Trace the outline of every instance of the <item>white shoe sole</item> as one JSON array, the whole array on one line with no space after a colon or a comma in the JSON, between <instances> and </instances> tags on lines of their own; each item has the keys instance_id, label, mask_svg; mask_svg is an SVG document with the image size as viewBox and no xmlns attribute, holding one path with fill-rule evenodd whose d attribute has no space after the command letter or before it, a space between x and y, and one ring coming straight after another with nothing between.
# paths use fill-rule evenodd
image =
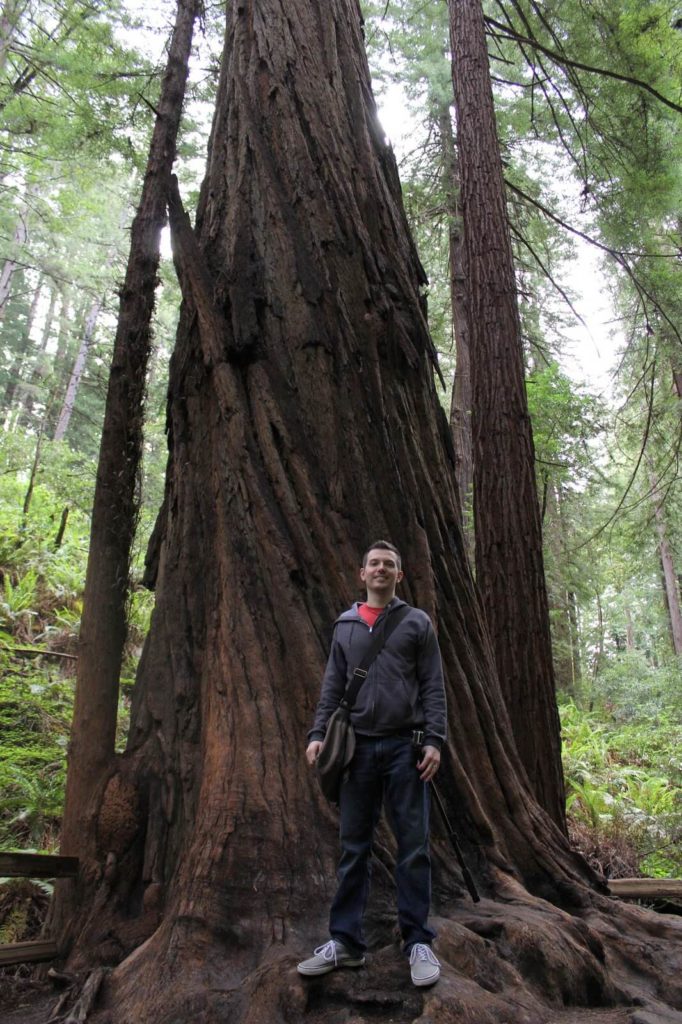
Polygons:
<instances>
[{"instance_id":1,"label":"white shoe sole","mask_svg":"<svg viewBox=\"0 0 682 1024\"><path fill-rule=\"evenodd\" d=\"M439 980L440 976L440 971L435 976L427 978L418 979L412 978L413 984L417 987L421 987L430 986L434 984Z\"/></svg>"},{"instance_id":2,"label":"white shoe sole","mask_svg":"<svg viewBox=\"0 0 682 1024\"><path fill-rule=\"evenodd\" d=\"M302 964L297 967L298 973L304 976L312 977L326 974L338 969L345 968L357 968L365 965L366 961L365 957L360 958L345 959L335 964L330 964L312 968L304 968Z\"/></svg>"}]
</instances>

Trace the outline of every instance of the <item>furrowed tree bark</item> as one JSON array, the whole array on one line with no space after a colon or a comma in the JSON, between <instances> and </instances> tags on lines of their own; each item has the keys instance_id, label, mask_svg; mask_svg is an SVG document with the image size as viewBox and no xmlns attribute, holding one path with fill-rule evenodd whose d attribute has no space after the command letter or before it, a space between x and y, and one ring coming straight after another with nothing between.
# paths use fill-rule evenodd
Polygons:
<instances>
[{"instance_id":1,"label":"furrowed tree bark","mask_svg":"<svg viewBox=\"0 0 682 1024\"><path fill-rule=\"evenodd\" d=\"M526 396L521 333L511 244L506 215L505 192L489 70L481 0L449 0L461 204L464 232L470 325L476 574L500 680L518 751L538 800L560 828L565 829L565 803L560 751L560 725L556 704L547 595L544 575L541 528L534 468L534 449Z\"/></svg>"},{"instance_id":2,"label":"furrowed tree bark","mask_svg":"<svg viewBox=\"0 0 682 1024\"><path fill-rule=\"evenodd\" d=\"M107 396L94 501L82 623L80 632L74 713L70 744L61 852L81 856L88 872L94 848L93 814L114 755L121 660L126 632L126 608L130 555L137 517L137 484L142 450L145 388L159 260L160 235L166 218L166 203L186 85L195 18L200 8L199 0L178 0L176 19L170 45L139 207L132 225L129 259L123 287ZM74 885L61 883L53 925L59 932L69 928L67 918L74 896ZM63 436L62 415L54 437Z\"/></svg>"},{"instance_id":3,"label":"furrowed tree bark","mask_svg":"<svg viewBox=\"0 0 682 1024\"><path fill-rule=\"evenodd\" d=\"M517 755L465 553L456 498L451 434L434 385L435 357L419 292L425 279L407 229L393 156L376 119L356 0L253 0L231 4L207 168L194 231L175 188L170 203L174 254L184 296L168 395L169 462L164 506L157 530L156 604L135 687L128 744L105 787L96 821L88 824L101 871L81 874L69 969L110 965L100 1005L108 1024L189 1021L195 1024L320 1024L338 1019L547 1024L547 1005L613 1003L620 991L607 974L598 913L600 883L534 799ZM304 751L333 621L358 590L352 570L369 538L388 535L402 548L407 573L404 595L434 615L448 679L450 741L439 786L484 898L475 908L468 902L447 839L435 825L436 917L447 975L432 993L415 992L394 939L393 844L382 827L377 844L369 935L374 953L371 971L344 972L311 986L296 974L294 963L325 935L337 853L336 821L305 765ZM660 964L670 961L662 930L651 927Z\"/></svg>"}]
</instances>

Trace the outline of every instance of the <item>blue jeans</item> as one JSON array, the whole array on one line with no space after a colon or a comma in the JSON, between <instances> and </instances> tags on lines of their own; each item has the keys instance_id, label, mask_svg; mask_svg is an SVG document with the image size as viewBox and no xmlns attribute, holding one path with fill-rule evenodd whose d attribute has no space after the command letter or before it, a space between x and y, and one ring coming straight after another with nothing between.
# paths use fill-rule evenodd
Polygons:
<instances>
[{"instance_id":1,"label":"blue jeans","mask_svg":"<svg viewBox=\"0 0 682 1024\"><path fill-rule=\"evenodd\" d=\"M340 798L340 825L341 855L337 873L338 887L330 912L330 935L352 951L365 951L363 919L368 897L371 871L370 860L373 834L379 819L384 798L389 822L397 842L396 878L398 917L405 952L416 943L430 943L436 934L428 925L431 889L431 870L428 839L430 792L428 783L421 782L416 766L417 756L409 738L396 736L378 737L358 737L347 780L342 784Z\"/></svg>"}]
</instances>

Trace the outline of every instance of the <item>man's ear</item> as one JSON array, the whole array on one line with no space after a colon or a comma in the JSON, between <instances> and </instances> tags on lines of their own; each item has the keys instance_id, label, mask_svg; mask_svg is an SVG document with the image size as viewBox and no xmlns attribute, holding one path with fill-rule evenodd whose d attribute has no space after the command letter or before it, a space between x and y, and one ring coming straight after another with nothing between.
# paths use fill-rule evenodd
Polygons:
<instances>
[{"instance_id":1,"label":"man's ear","mask_svg":"<svg viewBox=\"0 0 682 1024\"><path fill-rule=\"evenodd\" d=\"M403 580L404 576L404 572L401 570L399 570L397 576L397 583L399 583Z\"/></svg>"}]
</instances>

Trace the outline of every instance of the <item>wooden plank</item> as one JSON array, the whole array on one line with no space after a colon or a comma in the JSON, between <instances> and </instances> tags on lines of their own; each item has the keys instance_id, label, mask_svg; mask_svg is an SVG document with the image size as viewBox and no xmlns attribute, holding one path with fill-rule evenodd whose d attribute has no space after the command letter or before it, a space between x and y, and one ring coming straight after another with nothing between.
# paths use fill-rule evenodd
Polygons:
<instances>
[{"instance_id":1,"label":"wooden plank","mask_svg":"<svg viewBox=\"0 0 682 1024\"><path fill-rule=\"evenodd\" d=\"M0 967L29 962L40 962L53 959L57 956L57 944L52 940L43 939L11 944L0 945Z\"/></svg>"},{"instance_id":2,"label":"wooden plank","mask_svg":"<svg viewBox=\"0 0 682 1024\"><path fill-rule=\"evenodd\" d=\"M608 886L612 895L626 899L682 899L682 879L648 878L627 878L623 879L608 879Z\"/></svg>"},{"instance_id":3,"label":"wooden plank","mask_svg":"<svg viewBox=\"0 0 682 1024\"><path fill-rule=\"evenodd\" d=\"M78 858L44 854L34 854L15 852L0 852L0 877L54 878L73 877L78 873Z\"/></svg>"}]
</instances>

